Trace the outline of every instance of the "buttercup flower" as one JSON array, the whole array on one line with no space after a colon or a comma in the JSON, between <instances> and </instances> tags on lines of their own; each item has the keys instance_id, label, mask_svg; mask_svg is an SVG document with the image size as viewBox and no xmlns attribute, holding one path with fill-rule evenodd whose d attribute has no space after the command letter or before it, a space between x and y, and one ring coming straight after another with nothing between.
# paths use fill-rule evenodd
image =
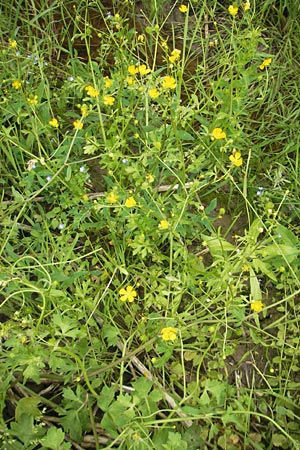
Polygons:
<instances>
[{"instance_id":1,"label":"buttercup flower","mask_svg":"<svg viewBox=\"0 0 300 450\"><path fill-rule=\"evenodd\" d=\"M113 191L112 191L107 195L106 199L108 203L112 204L117 203L119 199L119 195L117 194Z\"/></svg>"},{"instance_id":2,"label":"buttercup flower","mask_svg":"<svg viewBox=\"0 0 300 450\"><path fill-rule=\"evenodd\" d=\"M177 84L175 79L171 76L165 76L163 79L162 83L162 87L166 89L173 89L175 88Z\"/></svg>"},{"instance_id":3,"label":"buttercup flower","mask_svg":"<svg viewBox=\"0 0 300 450\"><path fill-rule=\"evenodd\" d=\"M105 106L112 106L114 104L115 100L115 98L111 96L107 95L106 94L103 98L103 102Z\"/></svg>"},{"instance_id":4,"label":"buttercup flower","mask_svg":"<svg viewBox=\"0 0 300 450\"><path fill-rule=\"evenodd\" d=\"M152 174L148 174L147 173L146 178L150 183L153 183L154 179L153 175Z\"/></svg>"},{"instance_id":5,"label":"buttercup flower","mask_svg":"<svg viewBox=\"0 0 300 450\"><path fill-rule=\"evenodd\" d=\"M128 68L128 72L130 75L134 75L138 73L139 71L139 69L134 65L130 65Z\"/></svg>"},{"instance_id":6,"label":"buttercup flower","mask_svg":"<svg viewBox=\"0 0 300 450\"><path fill-rule=\"evenodd\" d=\"M29 104L33 106L37 105L38 101L38 96L36 95L33 96L33 95L29 97L28 96L27 100Z\"/></svg>"},{"instance_id":7,"label":"buttercup flower","mask_svg":"<svg viewBox=\"0 0 300 450\"><path fill-rule=\"evenodd\" d=\"M130 76L127 76L125 80L126 80L127 84L130 86L135 84L136 82L134 78Z\"/></svg>"},{"instance_id":8,"label":"buttercup flower","mask_svg":"<svg viewBox=\"0 0 300 450\"><path fill-rule=\"evenodd\" d=\"M87 117L88 113L88 108L86 104L84 104L80 106L80 108L81 114L83 118Z\"/></svg>"},{"instance_id":9,"label":"buttercup flower","mask_svg":"<svg viewBox=\"0 0 300 450\"><path fill-rule=\"evenodd\" d=\"M12 87L16 89L16 90L20 88L21 86L21 82L18 80L14 80L12 83Z\"/></svg>"},{"instance_id":10,"label":"buttercup flower","mask_svg":"<svg viewBox=\"0 0 300 450\"><path fill-rule=\"evenodd\" d=\"M228 11L230 15L235 16L237 15L238 11L238 7L236 6L231 5L228 7Z\"/></svg>"},{"instance_id":11,"label":"buttercup flower","mask_svg":"<svg viewBox=\"0 0 300 450\"><path fill-rule=\"evenodd\" d=\"M123 288L119 290L120 300L123 302L127 301L132 303L137 295L137 293L131 285L130 285L126 287L126 289Z\"/></svg>"},{"instance_id":12,"label":"buttercup flower","mask_svg":"<svg viewBox=\"0 0 300 450\"><path fill-rule=\"evenodd\" d=\"M8 47L11 49L15 49L17 46L17 42L18 41L14 40L9 39L8 43Z\"/></svg>"},{"instance_id":13,"label":"buttercup flower","mask_svg":"<svg viewBox=\"0 0 300 450\"><path fill-rule=\"evenodd\" d=\"M78 119L74 121L73 124L74 129L79 130L81 130L83 127L83 123Z\"/></svg>"},{"instance_id":14,"label":"buttercup flower","mask_svg":"<svg viewBox=\"0 0 300 450\"><path fill-rule=\"evenodd\" d=\"M104 83L106 88L110 88L112 86L113 80L111 79L107 76L105 77L104 78Z\"/></svg>"},{"instance_id":15,"label":"buttercup flower","mask_svg":"<svg viewBox=\"0 0 300 450\"><path fill-rule=\"evenodd\" d=\"M158 98L160 94L159 95L159 91L156 88L152 88L148 90L148 93L151 98L154 99Z\"/></svg>"},{"instance_id":16,"label":"buttercup flower","mask_svg":"<svg viewBox=\"0 0 300 450\"><path fill-rule=\"evenodd\" d=\"M265 59L259 67L262 70L264 70L264 68L270 65L272 61L272 58L268 58L266 59Z\"/></svg>"},{"instance_id":17,"label":"buttercup flower","mask_svg":"<svg viewBox=\"0 0 300 450\"><path fill-rule=\"evenodd\" d=\"M223 128L216 127L218 128L214 128L212 132L212 138L216 140L225 139L226 137L226 133L221 129Z\"/></svg>"},{"instance_id":18,"label":"buttercup flower","mask_svg":"<svg viewBox=\"0 0 300 450\"><path fill-rule=\"evenodd\" d=\"M186 13L188 11L188 7L186 5L182 4L179 6L179 11L182 13Z\"/></svg>"},{"instance_id":19,"label":"buttercup flower","mask_svg":"<svg viewBox=\"0 0 300 450\"><path fill-rule=\"evenodd\" d=\"M94 98L99 96L99 91L92 86L90 85L88 86L86 86L85 89L87 92L87 93L90 97L94 97Z\"/></svg>"},{"instance_id":20,"label":"buttercup flower","mask_svg":"<svg viewBox=\"0 0 300 450\"><path fill-rule=\"evenodd\" d=\"M174 49L171 53L171 55L169 56L169 60L172 64L173 63L180 59L181 51L182 50Z\"/></svg>"},{"instance_id":21,"label":"buttercup flower","mask_svg":"<svg viewBox=\"0 0 300 450\"><path fill-rule=\"evenodd\" d=\"M243 4L243 8L245 12L246 11L250 9L250 1L248 0Z\"/></svg>"},{"instance_id":22,"label":"buttercup flower","mask_svg":"<svg viewBox=\"0 0 300 450\"><path fill-rule=\"evenodd\" d=\"M133 198L135 197L130 196L132 197L128 197L125 202L125 206L129 208L136 206L136 204L137 204L135 199Z\"/></svg>"},{"instance_id":23,"label":"buttercup flower","mask_svg":"<svg viewBox=\"0 0 300 450\"><path fill-rule=\"evenodd\" d=\"M169 228L169 222L166 220L161 220L158 226L159 229L165 230Z\"/></svg>"},{"instance_id":24,"label":"buttercup flower","mask_svg":"<svg viewBox=\"0 0 300 450\"><path fill-rule=\"evenodd\" d=\"M53 127L56 128L60 127L59 126L58 120L55 118L51 118L53 119L49 120L48 124Z\"/></svg>"},{"instance_id":25,"label":"buttercup flower","mask_svg":"<svg viewBox=\"0 0 300 450\"><path fill-rule=\"evenodd\" d=\"M140 75L145 75L151 72L151 69L150 68L146 68L148 67L144 64L143 64L139 66L138 67L138 71Z\"/></svg>"},{"instance_id":26,"label":"buttercup flower","mask_svg":"<svg viewBox=\"0 0 300 450\"><path fill-rule=\"evenodd\" d=\"M176 328L170 327L164 327L166 328L162 328L160 334L161 334L161 338L165 341L172 341L176 340L178 330Z\"/></svg>"},{"instance_id":27,"label":"buttercup flower","mask_svg":"<svg viewBox=\"0 0 300 450\"><path fill-rule=\"evenodd\" d=\"M229 156L229 160L231 161L234 166L238 167L242 165L243 161L242 157L240 152L235 151Z\"/></svg>"},{"instance_id":28,"label":"buttercup flower","mask_svg":"<svg viewBox=\"0 0 300 450\"><path fill-rule=\"evenodd\" d=\"M253 311L258 313L262 311L263 307L263 303L259 300L253 300L255 301L251 302L251 306L250 306Z\"/></svg>"}]
</instances>

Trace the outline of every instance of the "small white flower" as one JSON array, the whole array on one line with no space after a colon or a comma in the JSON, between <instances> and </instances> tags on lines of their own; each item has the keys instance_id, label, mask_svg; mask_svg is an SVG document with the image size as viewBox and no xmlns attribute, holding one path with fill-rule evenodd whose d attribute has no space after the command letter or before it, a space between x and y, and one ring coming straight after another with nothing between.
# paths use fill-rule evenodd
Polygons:
<instances>
[{"instance_id":1,"label":"small white flower","mask_svg":"<svg viewBox=\"0 0 300 450\"><path fill-rule=\"evenodd\" d=\"M58 225L58 227L61 231L62 230L65 228L65 224L61 223Z\"/></svg>"},{"instance_id":2,"label":"small white flower","mask_svg":"<svg viewBox=\"0 0 300 450\"><path fill-rule=\"evenodd\" d=\"M81 166L79 170L82 174L83 173L86 172L86 168L83 166Z\"/></svg>"},{"instance_id":3,"label":"small white flower","mask_svg":"<svg viewBox=\"0 0 300 450\"><path fill-rule=\"evenodd\" d=\"M47 182L50 182L52 180L52 176L48 175L46 178Z\"/></svg>"},{"instance_id":4,"label":"small white flower","mask_svg":"<svg viewBox=\"0 0 300 450\"><path fill-rule=\"evenodd\" d=\"M73 82L74 81L74 77L73 76L69 76L68 79L68 81Z\"/></svg>"},{"instance_id":5,"label":"small white flower","mask_svg":"<svg viewBox=\"0 0 300 450\"><path fill-rule=\"evenodd\" d=\"M128 163L128 159L127 158L123 158L122 161L123 164L127 164Z\"/></svg>"}]
</instances>

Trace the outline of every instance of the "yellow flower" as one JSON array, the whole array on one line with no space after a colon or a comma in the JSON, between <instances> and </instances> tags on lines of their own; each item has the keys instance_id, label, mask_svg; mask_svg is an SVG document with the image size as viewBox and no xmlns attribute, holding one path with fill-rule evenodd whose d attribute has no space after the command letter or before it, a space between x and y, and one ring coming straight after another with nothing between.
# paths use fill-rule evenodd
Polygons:
<instances>
[{"instance_id":1,"label":"yellow flower","mask_svg":"<svg viewBox=\"0 0 300 450\"><path fill-rule=\"evenodd\" d=\"M17 46L17 42L18 41L9 39L8 46L10 49L15 49Z\"/></svg>"},{"instance_id":2,"label":"yellow flower","mask_svg":"<svg viewBox=\"0 0 300 450\"><path fill-rule=\"evenodd\" d=\"M144 42L145 38L146 37L142 34L139 34L137 38L138 41L140 42Z\"/></svg>"},{"instance_id":3,"label":"yellow flower","mask_svg":"<svg viewBox=\"0 0 300 450\"><path fill-rule=\"evenodd\" d=\"M243 161L242 157L240 152L235 151L229 156L229 160L231 161L234 166L238 167L242 165Z\"/></svg>"},{"instance_id":4,"label":"yellow flower","mask_svg":"<svg viewBox=\"0 0 300 450\"><path fill-rule=\"evenodd\" d=\"M87 92L87 93L90 97L94 97L94 98L99 96L99 91L92 86L90 85L88 86L86 86L85 89Z\"/></svg>"},{"instance_id":5,"label":"yellow flower","mask_svg":"<svg viewBox=\"0 0 300 450\"><path fill-rule=\"evenodd\" d=\"M179 11L183 13L186 13L188 11L188 7L186 5L182 4L179 6Z\"/></svg>"},{"instance_id":6,"label":"yellow flower","mask_svg":"<svg viewBox=\"0 0 300 450\"><path fill-rule=\"evenodd\" d=\"M136 204L137 204L135 199L133 198L135 197L130 196L132 197L128 197L125 202L125 206L129 208L136 206Z\"/></svg>"},{"instance_id":7,"label":"yellow flower","mask_svg":"<svg viewBox=\"0 0 300 450\"><path fill-rule=\"evenodd\" d=\"M228 11L230 15L235 16L237 15L238 11L238 7L236 6L231 5L228 7Z\"/></svg>"},{"instance_id":8,"label":"yellow flower","mask_svg":"<svg viewBox=\"0 0 300 450\"><path fill-rule=\"evenodd\" d=\"M27 98L27 100L29 104L34 106L37 105L38 101L38 99L37 95L31 95L31 96Z\"/></svg>"},{"instance_id":9,"label":"yellow flower","mask_svg":"<svg viewBox=\"0 0 300 450\"><path fill-rule=\"evenodd\" d=\"M81 130L83 127L83 123L78 119L74 121L73 124L74 129L79 130Z\"/></svg>"},{"instance_id":10,"label":"yellow flower","mask_svg":"<svg viewBox=\"0 0 300 450\"><path fill-rule=\"evenodd\" d=\"M158 226L159 229L165 230L169 228L169 222L166 220L161 220Z\"/></svg>"},{"instance_id":11,"label":"yellow flower","mask_svg":"<svg viewBox=\"0 0 300 450\"><path fill-rule=\"evenodd\" d=\"M130 86L130 85L134 85L136 82L134 78L130 76L127 76L126 79L127 84Z\"/></svg>"},{"instance_id":12,"label":"yellow flower","mask_svg":"<svg viewBox=\"0 0 300 450\"><path fill-rule=\"evenodd\" d=\"M146 68L148 67L144 64L143 64L139 66L138 65L138 70L139 74L143 76L144 75L146 75L151 72L151 69L150 68Z\"/></svg>"},{"instance_id":13,"label":"yellow flower","mask_svg":"<svg viewBox=\"0 0 300 450\"><path fill-rule=\"evenodd\" d=\"M154 99L158 98L160 94L159 95L159 91L156 88L152 88L148 90L148 93L151 98Z\"/></svg>"},{"instance_id":14,"label":"yellow flower","mask_svg":"<svg viewBox=\"0 0 300 450\"><path fill-rule=\"evenodd\" d=\"M133 439L138 440L140 439L140 435L138 433L134 433L133 435Z\"/></svg>"},{"instance_id":15,"label":"yellow flower","mask_svg":"<svg viewBox=\"0 0 300 450\"><path fill-rule=\"evenodd\" d=\"M165 341L172 341L176 340L178 330L176 328L170 327L164 327L166 328L162 328L160 334L161 332L161 338Z\"/></svg>"},{"instance_id":16,"label":"yellow flower","mask_svg":"<svg viewBox=\"0 0 300 450\"><path fill-rule=\"evenodd\" d=\"M12 83L12 87L16 89L16 90L20 88L21 86L21 82L18 80L14 80Z\"/></svg>"},{"instance_id":17,"label":"yellow flower","mask_svg":"<svg viewBox=\"0 0 300 450\"><path fill-rule=\"evenodd\" d=\"M126 287L126 289L123 288L119 290L120 300L123 302L127 301L132 303L137 295L137 293L132 286L131 287L130 285Z\"/></svg>"},{"instance_id":18,"label":"yellow flower","mask_svg":"<svg viewBox=\"0 0 300 450\"><path fill-rule=\"evenodd\" d=\"M177 84L175 79L173 77L169 76L165 76L163 79L162 83L162 87L166 89L173 89L175 88Z\"/></svg>"},{"instance_id":19,"label":"yellow flower","mask_svg":"<svg viewBox=\"0 0 300 450\"><path fill-rule=\"evenodd\" d=\"M115 102L115 98L111 96L107 95L106 94L103 98L103 101L104 105L108 106L112 106L114 103Z\"/></svg>"},{"instance_id":20,"label":"yellow flower","mask_svg":"<svg viewBox=\"0 0 300 450\"><path fill-rule=\"evenodd\" d=\"M246 11L250 9L250 1L248 0L243 4L243 8L245 12Z\"/></svg>"},{"instance_id":21,"label":"yellow flower","mask_svg":"<svg viewBox=\"0 0 300 450\"><path fill-rule=\"evenodd\" d=\"M246 264L245 263L242 267L242 271L245 272L249 272L249 270L250 270L248 265Z\"/></svg>"},{"instance_id":22,"label":"yellow flower","mask_svg":"<svg viewBox=\"0 0 300 450\"><path fill-rule=\"evenodd\" d=\"M253 311L258 313L262 311L263 307L263 303L259 300L254 300L256 301L251 302L251 308Z\"/></svg>"},{"instance_id":23,"label":"yellow flower","mask_svg":"<svg viewBox=\"0 0 300 450\"><path fill-rule=\"evenodd\" d=\"M153 175L152 174L148 174L147 173L146 178L150 183L153 183L154 179Z\"/></svg>"},{"instance_id":24,"label":"yellow flower","mask_svg":"<svg viewBox=\"0 0 300 450\"><path fill-rule=\"evenodd\" d=\"M181 51L182 50L174 49L171 53L171 55L169 56L169 60L172 64L173 63L180 59Z\"/></svg>"},{"instance_id":25,"label":"yellow flower","mask_svg":"<svg viewBox=\"0 0 300 450\"><path fill-rule=\"evenodd\" d=\"M106 199L108 203L113 204L118 202L119 197L118 193L117 195L114 191L112 191L107 195Z\"/></svg>"},{"instance_id":26,"label":"yellow flower","mask_svg":"<svg viewBox=\"0 0 300 450\"><path fill-rule=\"evenodd\" d=\"M139 71L139 70L135 65L131 65L128 67L128 71L130 75L134 75L138 73Z\"/></svg>"},{"instance_id":27,"label":"yellow flower","mask_svg":"<svg viewBox=\"0 0 300 450\"><path fill-rule=\"evenodd\" d=\"M86 104L82 104L80 108L81 114L83 118L87 117L88 113L88 108Z\"/></svg>"},{"instance_id":28,"label":"yellow flower","mask_svg":"<svg viewBox=\"0 0 300 450\"><path fill-rule=\"evenodd\" d=\"M225 139L226 137L226 133L221 129L223 128L216 127L218 128L214 128L212 132L212 138L216 140Z\"/></svg>"},{"instance_id":29,"label":"yellow flower","mask_svg":"<svg viewBox=\"0 0 300 450\"><path fill-rule=\"evenodd\" d=\"M113 80L111 79L107 76L105 77L104 78L104 83L106 88L110 88L112 86Z\"/></svg>"},{"instance_id":30,"label":"yellow flower","mask_svg":"<svg viewBox=\"0 0 300 450\"><path fill-rule=\"evenodd\" d=\"M58 120L55 118L51 118L53 119L49 120L49 122L48 122L50 126L55 127L53 128L58 128L59 126Z\"/></svg>"},{"instance_id":31,"label":"yellow flower","mask_svg":"<svg viewBox=\"0 0 300 450\"><path fill-rule=\"evenodd\" d=\"M265 59L259 67L262 70L266 67L270 65L272 61L272 58L269 58Z\"/></svg>"}]
</instances>

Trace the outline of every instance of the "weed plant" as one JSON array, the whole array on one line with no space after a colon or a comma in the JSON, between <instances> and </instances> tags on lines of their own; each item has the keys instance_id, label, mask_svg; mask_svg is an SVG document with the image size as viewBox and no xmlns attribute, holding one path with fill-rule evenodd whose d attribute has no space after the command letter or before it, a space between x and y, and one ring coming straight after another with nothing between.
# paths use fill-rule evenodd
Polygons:
<instances>
[{"instance_id":1,"label":"weed plant","mask_svg":"<svg viewBox=\"0 0 300 450\"><path fill-rule=\"evenodd\" d=\"M220 2L213 0L139 2L17 0L0 3L1 125L0 129L1 177L0 301L1 307L0 437L2 449L166 449L300 449L300 394L299 281L300 223L299 147L300 7L294 0Z\"/></svg>"}]
</instances>

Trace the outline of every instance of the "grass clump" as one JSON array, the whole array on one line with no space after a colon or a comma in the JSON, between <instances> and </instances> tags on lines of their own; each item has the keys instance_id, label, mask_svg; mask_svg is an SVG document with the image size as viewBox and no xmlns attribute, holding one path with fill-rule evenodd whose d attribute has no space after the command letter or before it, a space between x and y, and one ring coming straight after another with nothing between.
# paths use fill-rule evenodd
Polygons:
<instances>
[{"instance_id":1,"label":"grass clump","mask_svg":"<svg viewBox=\"0 0 300 450\"><path fill-rule=\"evenodd\" d=\"M166 2L84 2L13 2L13 7L1 7L1 127L0 131L1 181L0 301L1 305L1 445L7 449L121 448L126 449L232 449L299 448L299 250L299 115L298 60L300 33L292 2L241 2L225 5L216 1Z\"/></svg>"}]
</instances>

